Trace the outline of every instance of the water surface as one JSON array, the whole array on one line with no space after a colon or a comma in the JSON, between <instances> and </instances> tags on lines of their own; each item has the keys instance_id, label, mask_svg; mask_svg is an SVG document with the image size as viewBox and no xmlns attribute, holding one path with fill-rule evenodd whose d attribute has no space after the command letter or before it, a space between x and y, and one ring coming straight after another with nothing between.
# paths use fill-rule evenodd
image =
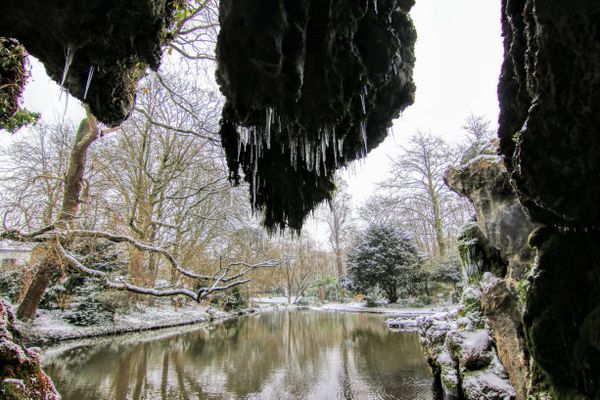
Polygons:
<instances>
[{"instance_id":1,"label":"water surface","mask_svg":"<svg viewBox=\"0 0 600 400\"><path fill-rule=\"evenodd\" d=\"M382 316L301 311L266 313L229 321L210 327L148 333L90 341L60 349L47 349L43 358L45 368L65 400L126 399L163 399L168 400L209 399L388 399L433 400L432 378L419 347L417 334L411 333L390 333Z\"/></svg>"}]
</instances>

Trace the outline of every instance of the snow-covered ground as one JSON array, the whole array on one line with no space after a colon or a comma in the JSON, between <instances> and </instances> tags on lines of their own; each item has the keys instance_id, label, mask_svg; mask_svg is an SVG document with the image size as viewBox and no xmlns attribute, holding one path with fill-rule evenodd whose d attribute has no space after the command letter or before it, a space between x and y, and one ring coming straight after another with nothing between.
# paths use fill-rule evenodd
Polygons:
<instances>
[{"instance_id":1,"label":"snow-covered ground","mask_svg":"<svg viewBox=\"0 0 600 400\"><path fill-rule=\"evenodd\" d=\"M145 306L143 310L131 310L126 314L116 314L114 322L108 322L101 325L87 326L77 326L69 323L61 318L61 313L57 311L40 310L32 324L22 324L21 328L26 335L29 342L39 344L77 338L92 337L129 332L135 332L167 327L200 323L215 319L227 318L230 314L208 307L200 306L195 304L178 307L163 304L161 305Z\"/></svg>"},{"instance_id":2,"label":"snow-covered ground","mask_svg":"<svg viewBox=\"0 0 600 400\"><path fill-rule=\"evenodd\" d=\"M446 311L451 311L457 308L458 305L431 306L419 308L395 306L393 305L385 305L377 307L366 307L364 302L351 302L347 303L327 303L320 305L311 305L307 307L313 310L337 312L353 312L364 313L383 314L392 317L414 317L422 315L428 315ZM286 297L255 297L251 299L251 304L261 307L268 305L286 305L288 301ZM292 302L295 300L292 297Z\"/></svg>"},{"instance_id":3,"label":"snow-covered ground","mask_svg":"<svg viewBox=\"0 0 600 400\"><path fill-rule=\"evenodd\" d=\"M430 307L418 308L396 307L387 305L380 307L367 307L362 303L330 303L315 307L311 307L311 309L326 311L349 312L369 313L378 314L383 314L392 317L414 317L422 315L428 315L437 313L443 311L448 311L454 308L455 306Z\"/></svg>"}]
</instances>

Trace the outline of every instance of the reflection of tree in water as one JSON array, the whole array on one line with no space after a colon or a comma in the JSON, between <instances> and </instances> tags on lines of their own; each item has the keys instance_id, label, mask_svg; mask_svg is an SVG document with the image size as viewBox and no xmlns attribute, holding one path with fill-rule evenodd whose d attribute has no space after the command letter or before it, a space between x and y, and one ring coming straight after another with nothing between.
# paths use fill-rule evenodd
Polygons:
<instances>
[{"instance_id":1,"label":"reflection of tree in water","mask_svg":"<svg viewBox=\"0 0 600 400\"><path fill-rule=\"evenodd\" d=\"M406 390L402 374L410 374L419 379L422 369L430 382L428 370L421 358L415 336L393 336L388 333L382 319L358 315L305 312L281 312L228 321L217 325L211 330L203 329L151 341L136 342L130 338L70 350L51 360L48 368L65 399L143 399L252 398L305 398L318 384L333 385L333 389L347 394L346 398L355 397L352 386L359 370L363 381L371 381L387 390ZM331 369L335 370L334 382L322 382Z\"/></svg>"}]
</instances>

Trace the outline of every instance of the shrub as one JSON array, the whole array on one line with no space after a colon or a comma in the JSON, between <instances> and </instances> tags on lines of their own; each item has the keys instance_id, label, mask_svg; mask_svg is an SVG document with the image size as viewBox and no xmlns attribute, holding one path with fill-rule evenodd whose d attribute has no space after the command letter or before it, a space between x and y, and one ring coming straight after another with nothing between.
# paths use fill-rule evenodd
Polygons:
<instances>
[{"instance_id":1,"label":"shrub","mask_svg":"<svg viewBox=\"0 0 600 400\"><path fill-rule=\"evenodd\" d=\"M0 273L0 296L5 298L12 302L16 301L22 289L24 276L24 272L19 270L11 270Z\"/></svg>"},{"instance_id":2,"label":"shrub","mask_svg":"<svg viewBox=\"0 0 600 400\"><path fill-rule=\"evenodd\" d=\"M237 286L227 291L218 293L212 296L210 302L219 306L222 310L227 311L232 311L248 307L248 298Z\"/></svg>"},{"instance_id":3,"label":"shrub","mask_svg":"<svg viewBox=\"0 0 600 400\"><path fill-rule=\"evenodd\" d=\"M98 324L114 321L114 317L116 310L116 304L109 296L103 295L96 295L92 294L88 296L77 298L66 311L63 316L63 318L73 324L81 326L97 325Z\"/></svg>"}]
</instances>

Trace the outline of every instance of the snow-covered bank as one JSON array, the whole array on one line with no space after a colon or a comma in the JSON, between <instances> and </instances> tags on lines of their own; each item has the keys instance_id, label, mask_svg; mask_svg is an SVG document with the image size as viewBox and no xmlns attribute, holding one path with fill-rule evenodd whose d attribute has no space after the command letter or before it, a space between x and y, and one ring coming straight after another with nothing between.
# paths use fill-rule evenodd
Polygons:
<instances>
[{"instance_id":1,"label":"snow-covered bank","mask_svg":"<svg viewBox=\"0 0 600 400\"><path fill-rule=\"evenodd\" d=\"M137 332L204 323L209 321L222 320L242 315L254 313L260 310L272 310L274 307L249 308L228 313L209 307L192 304L185 306L176 307L171 305L163 305L145 306L143 310L132 310L123 314L116 314L113 322L105 323L101 325L83 326L77 326L69 323L62 319L60 311L52 311L40 310L35 320L30 324L21 323L20 328L24 333L30 345L42 345L67 340L99 337L103 336Z\"/></svg>"},{"instance_id":2,"label":"snow-covered bank","mask_svg":"<svg viewBox=\"0 0 600 400\"><path fill-rule=\"evenodd\" d=\"M321 311L342 312L353 312L360 313L379 314L389 316L390 318L407 319L413 319L419 316L428 315L432 315L440 312L453 310L457 306L445 306L441 307L433 306L420 308L394 307L389 305L382 307L367 307L362 303L329 303L321 306L311 306L310 309Z\"/></svg>"}]
</instances>

